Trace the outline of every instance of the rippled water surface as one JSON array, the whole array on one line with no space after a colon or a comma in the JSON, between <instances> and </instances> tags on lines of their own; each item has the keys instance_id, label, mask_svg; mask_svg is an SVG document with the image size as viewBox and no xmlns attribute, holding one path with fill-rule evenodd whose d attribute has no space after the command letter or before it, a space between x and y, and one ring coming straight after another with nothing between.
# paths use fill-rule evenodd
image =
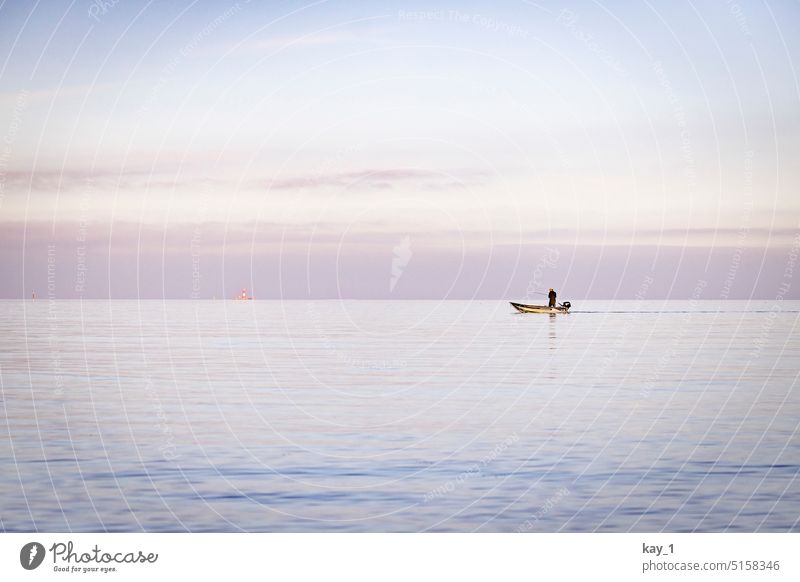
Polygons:
<instances>
[{"instance_id":1,"label":"rippled water surface","mask_svg":"<svg viewBox=\"0 0 800 582\"><path fill-rule=\"evenodd\" d=\"M269 302L0 301L0 529L52 531L662 531L784 531L800 529L800 387L799 302L576 302L569 315L517 315L505 302L365 301Z\"/></svg>"}]
</instances>

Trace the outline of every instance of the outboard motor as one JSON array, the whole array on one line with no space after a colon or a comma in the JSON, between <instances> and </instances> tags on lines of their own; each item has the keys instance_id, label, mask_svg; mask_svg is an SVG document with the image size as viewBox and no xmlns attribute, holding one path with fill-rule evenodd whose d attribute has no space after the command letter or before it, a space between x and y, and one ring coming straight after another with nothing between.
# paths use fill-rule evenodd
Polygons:
<instances>
[{"instance_id":1,"label":"outboard motor","mask_svg":"<svg viewBox=\"0 0 800 582\"><path fill-rule=\"evenodd\" d=\"M566 301L562 303L562 305L565 309L569 310L571 306L571 303L568 301Z\"/></svg>"}]
</instances>

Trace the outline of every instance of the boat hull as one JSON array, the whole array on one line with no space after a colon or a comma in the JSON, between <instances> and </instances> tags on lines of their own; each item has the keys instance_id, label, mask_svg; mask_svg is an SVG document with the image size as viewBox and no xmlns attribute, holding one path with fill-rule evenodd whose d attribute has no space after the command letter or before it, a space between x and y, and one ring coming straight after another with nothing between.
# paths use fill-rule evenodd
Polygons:
<instances>
[{"instance_id":1,"label":"boat hull","mask_svg":"<svg viewBox=\"0 0 800 582\"><path fill-rule=\"evenodd\" d=\"M521 313L545 313L549 314L564 313L569 313L569 307L562 307L560 306L554 307L535 305L529 305L510 302L510 303L515 309Z\"/></svg>"}]
</instances>

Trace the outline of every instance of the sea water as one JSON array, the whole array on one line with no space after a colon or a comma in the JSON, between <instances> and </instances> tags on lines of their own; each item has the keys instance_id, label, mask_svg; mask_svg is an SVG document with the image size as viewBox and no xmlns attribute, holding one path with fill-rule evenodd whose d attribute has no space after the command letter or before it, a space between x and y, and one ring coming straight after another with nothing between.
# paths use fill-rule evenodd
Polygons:
<instances>
[{"instance_id":1,"label":"sea water","mask_svg":"<svg viewBox=\"0 0 800 582\"><path fill-rule=\"evenodd\" d=\"M800 302L626 301L573 301L573 312L565 315L517 314L502 301L51 301L0 301L0 530L8 531L447 531L555 532L562 531L797 531L800 517L800 341L797 336Z\"/></svg>"}]
</instances>

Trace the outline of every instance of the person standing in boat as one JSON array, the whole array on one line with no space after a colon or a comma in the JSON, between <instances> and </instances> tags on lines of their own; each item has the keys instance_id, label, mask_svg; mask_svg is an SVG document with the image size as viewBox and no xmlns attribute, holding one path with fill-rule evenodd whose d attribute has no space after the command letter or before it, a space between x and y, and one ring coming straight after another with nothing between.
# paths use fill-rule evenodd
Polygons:
<instances>
[{"instance_id":1,"label":"person standing in boat","mask_svg":"<svg viewBox=\"0 0 800 582\"><path fill-rule=\"evenodd\" d=\"M548 296L549 300L549 307L553 308L556 307L556 299L557 295L553 288L551 288L550 287Z\"/></svg>"}]
</instances>

